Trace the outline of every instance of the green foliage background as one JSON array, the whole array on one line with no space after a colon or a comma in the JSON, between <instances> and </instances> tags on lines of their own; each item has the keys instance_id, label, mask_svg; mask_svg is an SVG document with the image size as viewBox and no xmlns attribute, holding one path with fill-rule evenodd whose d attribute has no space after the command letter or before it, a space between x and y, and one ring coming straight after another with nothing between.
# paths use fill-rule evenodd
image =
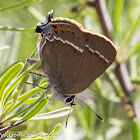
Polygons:
<instances>
[{"instance_id":1,"label":"green foliage background","mask_svg":"<svg viewBox=\"0 0 140 140\"><path fill-rule=\"evenodd\" d=\"M101 122L86 106L76 101L76 106L73 107L73 111L69 118L67 130L65 126L66 117L56 119L32 121L28 121L24 126L24 130L20 133L26 134L27 132L32 133L40 133L44 132L50 133L58 123L62 124L60 136L57 136L53 139L60 140L58 139L71 140L81 140L79 139L88 140L86 139L94 140L122 140L126 139L131 140L137 140L140 138L139 133L139 127L137 118L130 118L130 112L127 112L125 106L122 101L124 94L118 81L114 73L115 63L85 91L78 97L84 99L84 101L100 115L106 121ZM39 36L33 33L37 23L45 19L46 13L52 9L54 10L54 17L64 17L73 19L82 24L86 29L103 34L100 22L95 8L86 5L86 0L38 0L0 0L0 75L4 74L9 66L18 61L26 62L26 58L29 58L36 46L37 38ZM132 81L135 85L137 89L135 93L132 95L132 99L137 105L140 111L140 97L139 93L140 75L140 14L140 0L106 0L106 4L113 26L113 38L112 40L118 48L117 60L120 62L127 62L129 74ZM46 112L67 106L59 101L49 102L46 108L40 111L40 113ZM40 83L42 79L36 76L31 78L32 81L36 83ZM21 94L31 89L33 87L26 85L21 92ZM75 12L71 12L73 8L77 8ZM12 28L5 28L10 27Z\"/></svg>"}]
</instances>

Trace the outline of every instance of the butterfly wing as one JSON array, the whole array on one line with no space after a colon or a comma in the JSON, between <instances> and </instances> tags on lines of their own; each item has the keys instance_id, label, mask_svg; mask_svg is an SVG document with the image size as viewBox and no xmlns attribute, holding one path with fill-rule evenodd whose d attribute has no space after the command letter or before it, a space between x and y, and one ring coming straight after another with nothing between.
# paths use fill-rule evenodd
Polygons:
<instances>
[{"instance_id":1,"label":"butterfly wing","mask_svg":"<svg viewBox=\"0 0 140 140\"><path fill-rule=\"evenodd\" d=\"M46 42L39 45L40 51L40 56L42 60L42 66L44 71L48 76L49 77L51 86L56 90L59 91L64 94L69 95L73 95L80 92L84 90L96 79L109 67L115 58L116 54L116 50L113 44L110 40L103 36L96 34L95 34L84 29L83 29L81 25L75 22L72 22L68 20L62 19L61 20L57 19L58 20L53 20L50 24L52 29L52 33L50 38L43 38Z\"/></svg>"}]
</instances>

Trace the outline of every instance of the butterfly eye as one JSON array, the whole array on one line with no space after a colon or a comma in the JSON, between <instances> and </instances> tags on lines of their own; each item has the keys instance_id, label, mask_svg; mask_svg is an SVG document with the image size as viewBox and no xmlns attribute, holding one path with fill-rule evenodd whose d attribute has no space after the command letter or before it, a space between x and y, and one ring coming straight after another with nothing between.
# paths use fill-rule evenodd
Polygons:
<instances>
[{"instance_id":1,"label":"butterfly eye","mask_svg":"<svg viewBox=\"0 0 140 140\"><path fill-rule=\"evenodd\" d=\"M65 99L65 103L69 105L75 105L73 104L75 100L75 96L67 96Z\"/></svg>"},{"instance_id":2,"label":"butterfly eye","mask_svg":"<svg viewBox=\"0 0 140 140\"><path fill-rule=\"evenodd\" d=\"M42 29L38 26L37 25L35 32L36 33L41 33L42 31Z\"/></svg>"},{"instance_id":3,"label":"butterfly eye","mask_svg":"<svg viewBox=\"0 0 140 140\"><path fill-rule=\"evenodd\" d=\"M69 96L65 98L65 103L71 105L69 104L73 103L74 100L73 99L71 96Z\"/></svg>"}]
</instances>

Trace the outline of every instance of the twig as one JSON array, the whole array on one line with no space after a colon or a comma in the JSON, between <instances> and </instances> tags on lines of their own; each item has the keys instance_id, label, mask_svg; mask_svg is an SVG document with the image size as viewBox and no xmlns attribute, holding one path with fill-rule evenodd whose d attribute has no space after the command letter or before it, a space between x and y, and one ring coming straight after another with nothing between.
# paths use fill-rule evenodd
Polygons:
<instances>
[{"instance_id":1,"label":"twig","mask_svg":"<svg viewBox=\"0 0 140 140\"><path fill-rule=\"evenodd\" d=\"M130 97L131 95L134 91L134 89L129 77L126 65L125 63L120 63L119 65L118 63L115 69L116 75L122 87L124 92L127 97Z\"/></svg>"},{"instance_id":2,"label":"twig","mask_svg":"<svg viewBox=\"0 0 140 140\"><path fill-rule=\"evenodd\" d=\"M18 126L28 120L22 120L24 121L20 121L12 124L11 125L0 129L0 136L5 133L10 129L14 127Z\"/></svg>"},{"instance_id":3,"label":"twig","mask_svg":"<svg viewBox=\"0 0 140 140\"><path fill-rule=\"evenodd\" d=\"M112 31L113 27L108 13L105 3L105 0L96 0L96 8L100 21L102 27L105 35L109 38L112 38Z\"/></svg>"}]
</instances>

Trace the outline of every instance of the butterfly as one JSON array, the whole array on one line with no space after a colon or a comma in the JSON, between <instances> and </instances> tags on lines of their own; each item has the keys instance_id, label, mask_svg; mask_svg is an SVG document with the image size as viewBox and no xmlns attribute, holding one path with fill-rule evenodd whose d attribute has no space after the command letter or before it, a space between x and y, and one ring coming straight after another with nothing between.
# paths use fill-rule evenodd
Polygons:
<instances>
[{"instance_id":1,"label":"butterfly","mask_svg":"<svg viewBox=\"0 0 140 140\"><path fill-rule=\"evenodd\" d=\"M81 24L77 23L76 21L65 18L53 18L53 11L49 11L47 15L46 20L38 23L35 32L41 35L39 37L38 47L39 59L29 58L27 60L29 64L33 64L40 59L42 60L41 69L45 75L47 75L49 83L49 87L53 89L54 93L51 99L53 100L57 98L65 103L69 105L73 105L75 100L75 95L85 90L92 83L111 65L115 58L117 52L115 46L111 40L104 36L87 30L83 28Z\"/></svg>"}]
</instances>

